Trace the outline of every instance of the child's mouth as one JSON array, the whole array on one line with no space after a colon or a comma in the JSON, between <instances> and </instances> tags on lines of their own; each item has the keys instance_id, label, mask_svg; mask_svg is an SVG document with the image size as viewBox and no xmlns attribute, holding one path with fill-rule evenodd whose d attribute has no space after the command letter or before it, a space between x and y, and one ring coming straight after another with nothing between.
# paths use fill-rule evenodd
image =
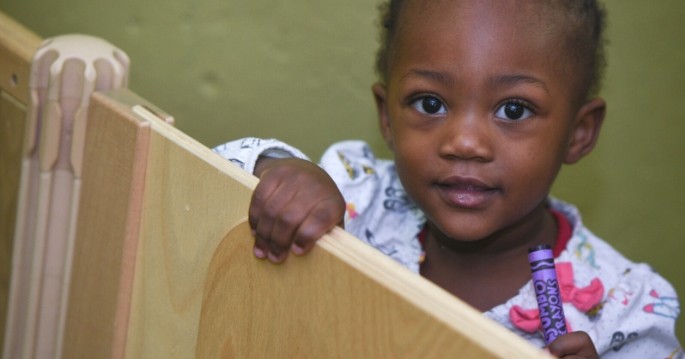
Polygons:
<instances>
[{"instance_id":1,"label":"child's mouth","mask_svg":"<svg viewBox=\"0 0 685 359\"><path fill-rule=\"evenodd\" d=\"M499 190L473 178L459 177L454 176L437 183L440 195L449 205L462 208L473 209L482 208L488 204Z\"/></svg>"}]
</instances>

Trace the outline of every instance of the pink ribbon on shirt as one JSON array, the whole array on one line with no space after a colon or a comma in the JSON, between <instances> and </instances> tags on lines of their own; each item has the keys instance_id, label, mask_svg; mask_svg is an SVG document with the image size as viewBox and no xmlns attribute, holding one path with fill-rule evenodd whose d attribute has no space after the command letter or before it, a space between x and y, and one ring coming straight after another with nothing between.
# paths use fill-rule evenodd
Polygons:
<instances>
[{"instance_id":1,"label":"pink ribbon on shirt","mask_svg":"<svg viewBox=\"0 0 685 359\"><path fill-rule=\"evenodd\" d=\"M577 309L584 313L589 311L600 303L604 295L604 288L603 284L598 278L594 278L588 285L582 288L576 287L574 283L573 269L571 262L562 262L555 265L559 282L560 292L562 298L562 302L569 302L574 305Z\"/></svg>"},{"instance_id":2,"label":"pink ribbon on shirt","mask_svg":"<svg viewBox=\"0 0 685 359\"><path fill-rule=\"evenodd\" d=\"M580 311L586 313L599 304L603 298L604 292L604 287L602 283L598 278L594 278L587 287L579 288L575 286L572 263L568 262L561 262L556 264L557 277L559 284L562 302L570 303ZM541 323L539 317L539 311L537 308L529 309L525 309L515 304L510 310L510 321L518 328L529 333L533 333L541 329ZM571 329L567 321L567 328L570 333Z\"/></svg>"}]
</instances>

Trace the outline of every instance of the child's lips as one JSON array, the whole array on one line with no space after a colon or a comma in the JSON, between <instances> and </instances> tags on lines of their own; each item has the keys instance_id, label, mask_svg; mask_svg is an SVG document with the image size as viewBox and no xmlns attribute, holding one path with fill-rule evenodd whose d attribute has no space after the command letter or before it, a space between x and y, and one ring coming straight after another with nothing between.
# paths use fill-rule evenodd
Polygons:
<instances>
[{"instance_id":1,"label":"child's lips","mask_svg":"<svg viewBox=\"0 0 685 359\"><path fill-rule=\"evenodd\" d=\"M498 188L491 186L480 180L470 177L452 176L437 183L437 187L441 196L446 202L452 206L469 209L474 209L481 208L488 204L499 191Z\"/></svg>"}]
</instances>

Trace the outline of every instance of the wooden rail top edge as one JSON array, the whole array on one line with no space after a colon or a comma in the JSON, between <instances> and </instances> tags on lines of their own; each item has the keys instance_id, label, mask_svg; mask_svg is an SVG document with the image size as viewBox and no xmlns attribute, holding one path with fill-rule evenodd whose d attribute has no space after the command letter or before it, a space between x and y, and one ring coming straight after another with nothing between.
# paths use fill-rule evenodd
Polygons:
<instances>
[{"instance_id":1,"label":"wooden rail top edge","mask_svg":"<svg viewBox=\"0 0 685 359\"><path fill-rule=\"evenodd\" d=\"M0 87L12 95L25 105L29 103L29 82L31 63L32 58L42 42L41 38L33 32L16 21L1 11L0 12Z\"/></svg>"}]
</instances>

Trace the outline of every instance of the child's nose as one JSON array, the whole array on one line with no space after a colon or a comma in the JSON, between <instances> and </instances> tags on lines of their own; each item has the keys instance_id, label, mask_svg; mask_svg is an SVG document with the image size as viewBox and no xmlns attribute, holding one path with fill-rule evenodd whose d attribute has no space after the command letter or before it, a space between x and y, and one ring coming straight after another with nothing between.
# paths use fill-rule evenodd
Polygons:
<instances>
[{"instance_id":1,"label":"child's nose","mask_svg":"<svg viewBox=\"0 0 685 359\"><path fill-rule=\"evenodd\" d=\"M488 162L492 160L493 156L493 146L492 131L485 118L472 114L450 117L444 124L441 129L440 156L444 158L450 159L473 160L483 162Z\"/></svg>"}]
</instances>

